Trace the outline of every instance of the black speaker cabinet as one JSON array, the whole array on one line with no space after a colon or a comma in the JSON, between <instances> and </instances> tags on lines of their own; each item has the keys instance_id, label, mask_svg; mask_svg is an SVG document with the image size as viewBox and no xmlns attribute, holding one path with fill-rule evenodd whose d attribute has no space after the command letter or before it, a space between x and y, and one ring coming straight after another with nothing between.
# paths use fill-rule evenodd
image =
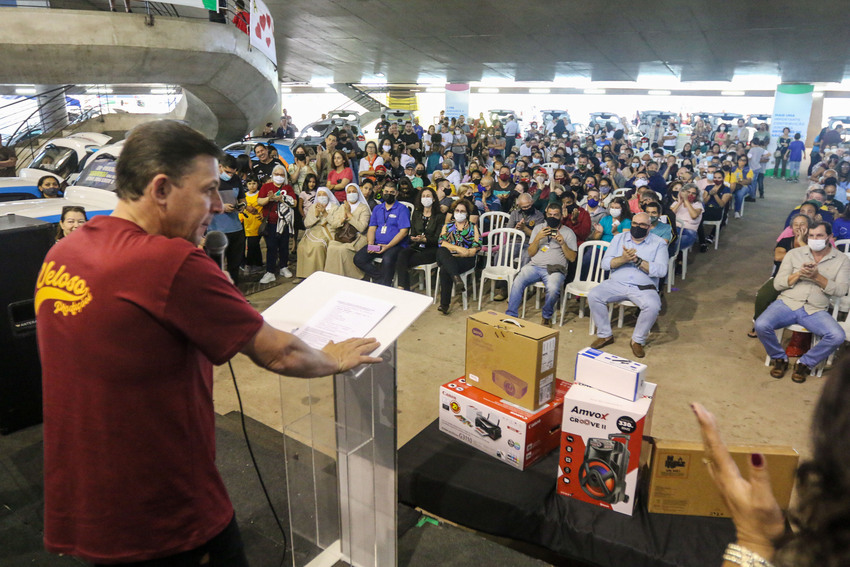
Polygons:
<instances>
[{"instance_id":1,"label":"black speaker cabinet","mask_svg":"<svg viewBox=\"0 0 850 567\"><path fill-rule=\"evenodd\" d=\"M0 434L5 434L42 422L41 368L37 348L34 306L34 291L37 277L43 261L55 238L55 228L53 224L39 220L15 215L0 216Z\"/></svg>"}]
</instances>

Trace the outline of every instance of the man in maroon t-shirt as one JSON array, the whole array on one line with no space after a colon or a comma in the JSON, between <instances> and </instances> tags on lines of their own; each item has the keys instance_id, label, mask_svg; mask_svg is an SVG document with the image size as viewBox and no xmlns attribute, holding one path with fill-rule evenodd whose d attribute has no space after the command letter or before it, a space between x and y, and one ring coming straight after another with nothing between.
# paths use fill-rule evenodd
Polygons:
<instances>
[{"instance_id":1,"label":"man in maroon t-shirt","mask_svg":"<svg viewBox=\"0 0 850 567\"><path fill-rule=\"evenodd\" d=\"M119 203L111 216L101 216L51 248L37 279L35 303L39 347L43 371L45 476L45 545L49 551L73 555L96 564L132 563L177 556L191 564L247 565L233 509L215 464L215 436L212 369L241 351L261 366L278 373L304 377L324 376L378 360L364 355L378 345L373 339L353 339L314 350L292 335L270 328L198 245L214 214L221 212L217 146L187 126L168 120L140 125L128 136L116 168Z\"/></svg>"}]
</instances>

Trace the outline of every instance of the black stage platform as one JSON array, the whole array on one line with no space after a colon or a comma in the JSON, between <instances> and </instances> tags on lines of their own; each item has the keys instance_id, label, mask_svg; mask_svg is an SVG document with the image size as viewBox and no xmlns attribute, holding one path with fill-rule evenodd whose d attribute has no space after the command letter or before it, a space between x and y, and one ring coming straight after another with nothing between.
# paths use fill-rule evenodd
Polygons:
<instances>
[{"instance_id":1,"label":"black stage platform","mask_svg":"<svg viewBox=\"0 0 850 567\"><path fill-rule=\"evenodd\" d=\"M399 450L399 468L398 489L400 502L424 510L442 518L485 533L539 545L566 559L574 559L602 566L623 567L713 566L721 564L724 547L735 538L734 526L729 519L653 514L646 512L646 485L641 486L634 515L630 517L555 494L558 450L525 471L519 471L440 432L436 420Z\"/></svg>"}]
</instances>

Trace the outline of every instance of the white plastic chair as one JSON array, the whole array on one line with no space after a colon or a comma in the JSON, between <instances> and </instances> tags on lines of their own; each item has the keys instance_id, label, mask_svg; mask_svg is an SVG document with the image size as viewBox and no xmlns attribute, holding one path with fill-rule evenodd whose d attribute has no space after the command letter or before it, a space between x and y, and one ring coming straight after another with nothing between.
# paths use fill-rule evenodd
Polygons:
<instances>
[{"instance_id":1,"label":"white plastic chair","mask_svg":"<svg viewBox=\"0 0 850 567\"><path fill-rule=\"evenodd\" d=\"M527 287L523 292L522 317L524 319L526 315L526 308L527 294L529 289L533 288L537 290L537 294L535 296L535 308L539 310L540 308L540 298L541 294L545 294L545 286L542 281L539 281Z\"/></svg>"},{"instance_id":2,"label":"white plastic chair","mask_svg":"<svg viewBox=\"0 0 850 567\"><path fill-rule=\"evenodd\" d=\"M704 226L715 226L714 237L714 249L717 250L719 243L719 238L721 230L722 219L713 221L703 220L702 222ZM850 240L847 241L850 242Z\"/></svg>"},{"instance_id":3,"label":"white plastic chair","mask_svg":"<svg viewBox=\"0 0 850 567\"><path fill-rule=\"evenodd\" d=\"M479 217L478 226L482 241L482 245L478 255L487 255L490 251L489 240L489 236L492 231L502 228L506 228L510 218L510 214L498 211L483 212ZM488 229L485 233L485 225Z\"/></svg>"},{"instance_id":4,"label":"white plastic chair","mask_svg":"<svg viewBox=\"0 0 850 567\"><path fill-rule=\"evenodd\" d=\"M413 204L405 201L400 201L402 205L406 206L408 209L410 214L412 215L413 212L415 207Z\"/></svg>"},{"instance_id":5,"label":"white plastic chair","mask_svg":"<svg viewBox=\"0 0 850 567\"><path fill-rule=\"evenodd\" d=\"M560 326L563 326L566 303L570 296L580 297L579 318L584 318L584 306L588 292L607 278L606 272L602 267L602 259L609 246L609 242L601 241L588 241L580 245L578 252L578 258L574 280L566 284L562 297L560 320ZM589 260L591 267L583 280L582 276L585 252L588 248L592 250ZM591 316L590 321L590 334L594 335L595 327Z\"/></svg>"},{"instance_id":6,"label":"white plastic chair","mask_svg":"<svg viewBox=\"0 0 850 567\"><path fill-rule=\"evenodd\" d=\"M481 274L479 285L478 307L480 311L485 280L491 280L491 296L489 300L493 301L495 284L496 280L507 281L509 295L515 277L521 266L522 251L525 240L525 234L519 230L507 228L501 228L490 232L489 237L491 252L487 254L487 260L486 265Z\"/></svg>"},{"instance_id":7,"label":"white plastic chair","mask_svg":"<svg viewBox=\"0 0 850 567\"><path fill-rule=\"evenodd\" d=\"M614 190L613 195L614 198L620 197L625 198L629 190L628 188L621 188Z\"/></svg>"},{"instance_id":8,"label":"white plastic chair","mask_svg":"<svg viewBox=\"0 0 850 567\"><path fill-rule=\"evenodd\" d=\"M421 272L422 278L419 283L419 289L424 290L426 295L431 296L432 294L432 273L434 270L438 270L438 264L435 262L416 266L415 266L410 270Z\"/></svg>"},{"instance_id":9,"label":"white plastic chair","mask_svg":"<svg viewBox=\"0 0 850 567\"><path fill-rule=\"evenodd\" d=\"M473 301L476 299L475 265L471 269L461 274L460 277L464 284L465 289L462 295L463 309L468 310L468 294L470 289L472 289ZM439 298L440 274L440 268L437 266L436 279L433 303L437 303ZM472 278L472 284L470 287L469 280L470 275Z\"/></svg>"},{"instance_id":10,"label":"white plastic chair","mask_svg":"<svg viewBox=\"0 0 850 567\"><path fill-rule=\"evenodd\" d=\"M546 171L549 178L552 178L554 171L560 168L561 166L554 162L548 162L541 165Z\"/></svg>"}]
</instances>

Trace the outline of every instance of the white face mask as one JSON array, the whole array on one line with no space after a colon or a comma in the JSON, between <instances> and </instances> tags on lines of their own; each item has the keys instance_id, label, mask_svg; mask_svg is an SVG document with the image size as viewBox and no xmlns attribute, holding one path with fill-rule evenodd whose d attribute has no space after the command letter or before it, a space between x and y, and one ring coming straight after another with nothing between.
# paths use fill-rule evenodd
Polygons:
<instances>
[{"instance_id":1,"label":"white face mask","mask_svg":"<svg viewBox=\"0 0 850 567\"><path fill-rule=\"evenodd\" d=\"M454 215L455 221L460 223L465 222L467 218L467 213L457 212Z\"/></svg>"},{"instance_id":2,"label":"white face mask","mask_svg":"<svg viewBox=\"0 0 850 567\"><path fill-rule=\"evenodd\" d=\"M277 176L273 176L273 183L277 185L283 185L285 182L285 177L275 175Z\"/></svg>"},{"instance_id":3,"label":"white face mask","mask_svg":"<svg viewBox=\"0 0 850 567\"><path fill-rule=\"evenodd\" d=\"M637 179L634 183L635 188L636 187L643 187L648 185L648 180L641 178L642 179Z\"/></svg>"},{"instance_id":4,"label":"white face mask","mask_svg":"<svg viewBox=\"0 0 850 567\"><path fill-rule=\"evenodd\" d=\"M826 238L822 240L809 238L807 242L809 247L812 251L817 252L822 251L826 246L827 242Z\"/></svg>"},{"instance_id":5,"label":"white face mask","mask_svg":"<svg viewBox=\"0 0 850 567\"><path fill-rule=\"evenodd\" d=\"M433 198L429 197L423 197L421 200L422 205L426 208L430 208L433 204Z\"/></svg>"},{"instance_id":6,"label":"white face mask","mask_svg":"<svg viewBox=\"0 0 850 567\"><path fill-rule=\"evenodd\" d=\"M382 147L385 152L389 152L391 149L391 145L383 145Z\"/></svg>"},{"instance_id":7,"label":"white face mask","mask_svg":"<svg viewBox=\"0 0 850 567\"><path fill-rule=\"evenodd\" d=\"M609 208L609 213L613 218L617 218L621 216L622 211L619 209L611 208L610 210Z\"/></svg>"},{"instance_id":8,"label":"white face mask","mask_svg":"<svg viewBox=\"0 0 850 567\"><path fill-rule=\"evenodd\" d=\"M355 193L347 193L346 197L348 202L352 204L353 204L359 201L359 196L357 192L353 192Z\"/></svg>"},{"instance_id":9,"label":"white face mask","mask_svg":"<svg viewBox=\"0 0 850 567\"><path fill-rule=\"evenodd\" d=\"M327 205L329 202L329 197L325 195L321 195L317 197L317 202L322 205Z\"/></svg>"}]
</instances>

